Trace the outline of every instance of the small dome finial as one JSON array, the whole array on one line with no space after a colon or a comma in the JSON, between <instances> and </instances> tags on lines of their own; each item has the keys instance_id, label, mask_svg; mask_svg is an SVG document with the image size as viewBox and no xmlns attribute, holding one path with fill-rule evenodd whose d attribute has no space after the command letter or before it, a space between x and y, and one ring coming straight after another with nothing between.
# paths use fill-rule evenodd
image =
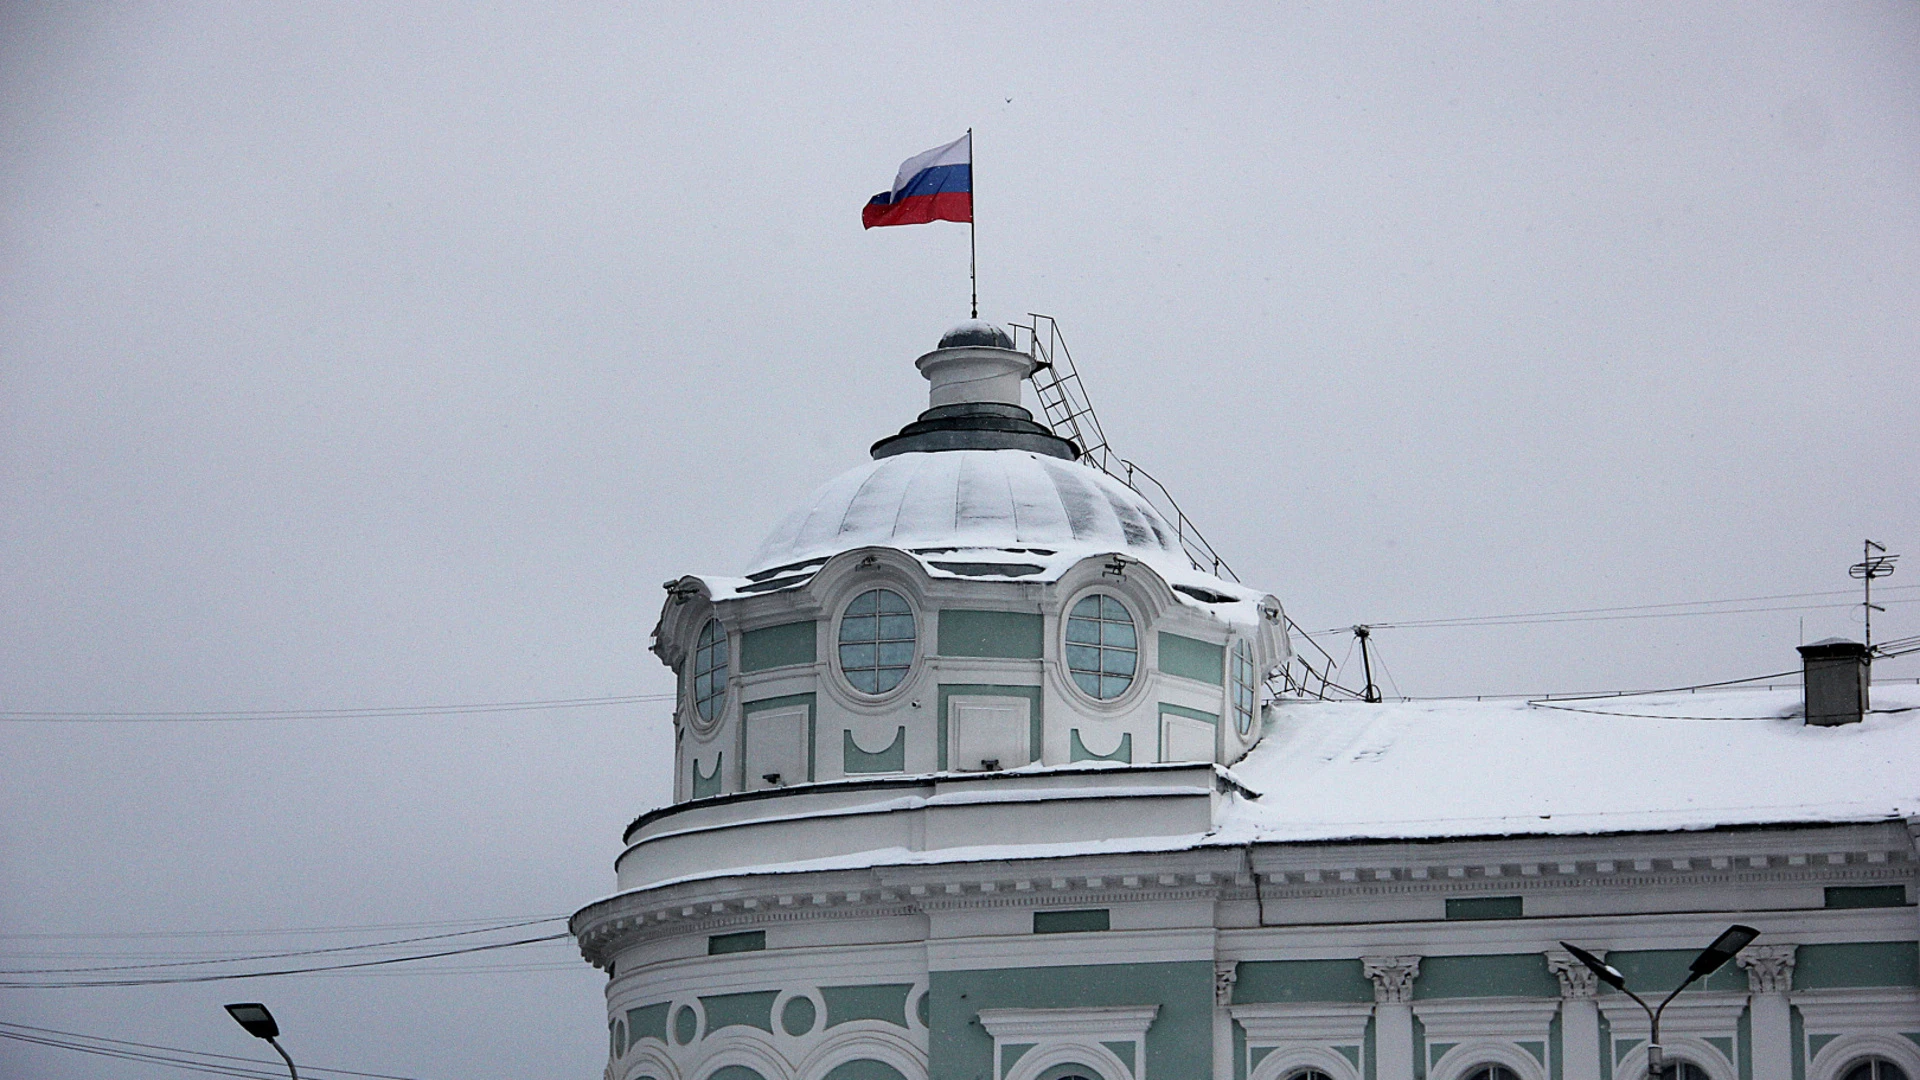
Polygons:
<instances>
[{"instance_id":1,"label":"small dome finial","mask_svg":"<svg viewBox=\"0 0 1920 1080\"><path fill-rule=\"evenodd\" d=\"M969 346L983 346L1010 350L1014 347L1012 337L997 325L977 320L969 320L947 331L940 340L938 348L945 348Z\"/></svg>"}]
</instances>

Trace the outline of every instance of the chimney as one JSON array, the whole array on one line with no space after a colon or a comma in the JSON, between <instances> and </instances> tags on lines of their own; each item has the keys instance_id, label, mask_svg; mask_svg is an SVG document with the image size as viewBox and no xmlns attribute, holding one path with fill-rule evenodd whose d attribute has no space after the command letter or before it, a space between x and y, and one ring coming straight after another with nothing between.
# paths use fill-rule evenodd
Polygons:
<instances>
[{"instance_id":1,"label":"chimney","mask_svg":"<svg viewBox=\"0 0 1920 1080\"><path fill-rule=\"evenodd\" d=\"M1860 643L1839 638L1830 638L1797 648L1803 659L1804 712L1806 725L1831 726L1860 722L1868 707L1869 691L1870 653L1868 647Z\"/></svg>"}]
</instances>

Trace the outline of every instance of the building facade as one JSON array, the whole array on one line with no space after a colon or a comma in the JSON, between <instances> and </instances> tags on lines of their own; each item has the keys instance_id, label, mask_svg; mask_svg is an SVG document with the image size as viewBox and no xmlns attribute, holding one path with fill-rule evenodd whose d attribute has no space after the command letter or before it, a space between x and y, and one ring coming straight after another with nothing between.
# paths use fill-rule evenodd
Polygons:
<instances>
[{"instance_id":1,"label":"building facade","mask_svg":"<svg viewBox=\"0 0 1920 1080\"><path fill-rule=\"evenodd\" d=\"M1920 919L1912 902L1920 821L1920 728L1897 698L1858 724L1816 729L1794 717L1795 696L1720 693L1602 708L1530 708L1529 703L1375 704L1264 700L1263 682L1291 656L1279 600L1195 568L1174 527L1126 485L1090 467L1019 404L1034 362L997 329L976 322L953 330L917 364L932 385L929 410L796 508L740 577L688 576L669 583L654 650L678 675L674 804L642 814L625 832L615 893L580 910L571 924L587 959L608 973L609 1080L1629 1080L1646 1075L1647 1018L1561 949L1563 940L1603 954L1637 990L1665 994L1700 948L1733 921L1762 931L1734 962L1679 995L1664 1016L1661 1041L1683 1080L1920 1080Z\"/></svg>"}]
</instances>

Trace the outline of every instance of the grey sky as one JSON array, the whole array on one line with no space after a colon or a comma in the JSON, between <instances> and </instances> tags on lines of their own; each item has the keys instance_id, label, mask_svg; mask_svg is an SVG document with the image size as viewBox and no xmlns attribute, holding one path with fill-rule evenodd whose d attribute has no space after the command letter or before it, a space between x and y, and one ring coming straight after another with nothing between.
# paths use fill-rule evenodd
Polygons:
<instances>
[{"instance_id":1,"label":"grey sky","mask_svg":"<svg viewBox=\"0 0 1920 1080\"><path fill-rule=\"evenodd\" d=\"M667 692L672 680L644 651L667 576L738 570L784 510L925 407L911 361L966 312L966 230L953 224L861 232L858 209L906 157L975 128L982 316L1004 323L1034 309L1060 317L1113 441L1164 479L1247 580L1274 591L1306 627L1842 589L1862 535L1920 553L1913 362L1920 331L1920 6L1828 5L979 6L534 8L279 5L5 8L0 38L0 710L266 709L482 702ZM0 726L0 933L99 933L388 923L565 912L609 888L620 826L666 794L667 707L482 717L219 725ZM0 991L8 1019L159 1043L250 1053L218 1002L265 999L311 1062L429 1077L594 1076L601 1066L599 975L564 971L313 979L124 990ZM1786 670L1801 635L1858 634L1855 612L1817 611L1378 634L1395 685L1408 695L1649 687ZM8 968L40 966L26 952L265 949L257 939L60 941L0 938ZM56 1077L161 1076L134 1066L0 1044L0 1073ZM1915 634L1920 606L1891 604L1879 635ZM1920 678L1914 657L1877 673Z\"/></svg>"}]
</instances>

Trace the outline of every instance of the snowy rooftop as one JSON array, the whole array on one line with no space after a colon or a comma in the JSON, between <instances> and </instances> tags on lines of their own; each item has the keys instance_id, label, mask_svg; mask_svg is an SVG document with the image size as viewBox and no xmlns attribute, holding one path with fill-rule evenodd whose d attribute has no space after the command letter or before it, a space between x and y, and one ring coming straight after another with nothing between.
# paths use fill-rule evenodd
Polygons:
<instances>
[{"instance_id":1,"label":"snowy rooftop","mask_svg":"<svg viewBox=\"0 0 1920 1080\"><path fill-rule=\"evenodd\" d=\"M1869 822L1920 815L1920 686L1879 684L1873 689L1873 711L1863 723L1826 728L1803 725L1799 690L1739 691L1536 702L1289 703L1260 744L1231 771L1261 798L1234 801L1221 823L1220 838L1285 841L1626 832L1814 822Z\"/></svg>"}]
</instances>

